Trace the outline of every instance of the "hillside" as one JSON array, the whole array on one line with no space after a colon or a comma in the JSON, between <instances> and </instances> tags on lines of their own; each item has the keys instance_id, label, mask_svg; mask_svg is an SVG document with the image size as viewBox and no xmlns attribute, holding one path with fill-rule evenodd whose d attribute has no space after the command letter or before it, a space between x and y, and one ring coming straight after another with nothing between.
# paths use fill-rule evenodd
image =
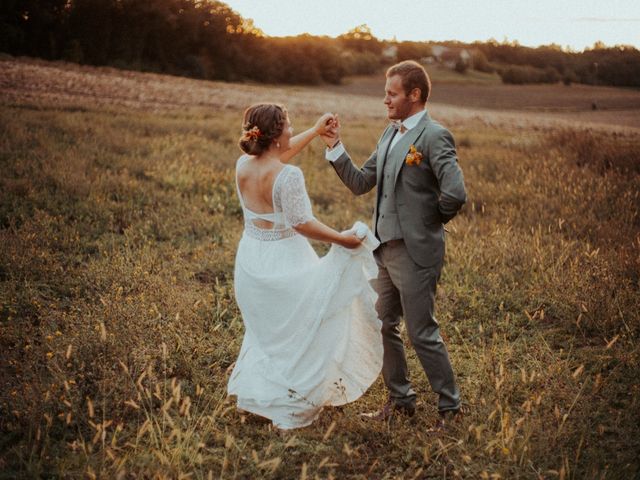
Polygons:
<instances>
[{"instance_id":1,"label":"hillside","mask_svg":"<svg viewBox=\"0 0 640 480\"><path fill-rule=\"evenodd\" d=\"M256 84L233 84L98 67L83 66L62 62L49 62L32 59L6 59L0 60L0 92L5 102L30 103L35 105L118 108L123 107L149 111L234 109L261 99L285 102L290 110L299 113L334 111L346 118L351 116L384 119L384 109L381 102L384 88L384 75L349 77L342 86L307 87L295 86L268 86ZM550 126L559 125L590 126L612 130L640 130L640 90L575 85L570 87L560 85L526 86L503 85L493 81L479 82L463 76L458 80L451 80L450 73L437 70L433 76L433 90L429 105L431 112L451 122L475 118L492 125ZM592 102L597 102L598 110L592 111Z\"/></svg>"},{"instance_id":2,"label":"hillside","mask_svg":"<svg viewBox=\"0 0 640 480\"><path fill-rule=\"evenodd\" d=\"M537 124L543 124L547 121L563 120L573 124L591 124L595 127L617 126L640 129L640 89L601 87L582 85L506 85L501 83L497 77L475 72L459 74L450 70L433 66L428 69L432 82L432 91L429 102L435 108L444 105L474 110L484 117L491 117L495 114L521 119L520 113ZM382 71L379 75L349 77L339 86L325 86L321 89L341 94L365 95L381 99L384 86L384 75ZM508 116L509 112L520 112L515 116Z\"/></svg>"}]
</instances>

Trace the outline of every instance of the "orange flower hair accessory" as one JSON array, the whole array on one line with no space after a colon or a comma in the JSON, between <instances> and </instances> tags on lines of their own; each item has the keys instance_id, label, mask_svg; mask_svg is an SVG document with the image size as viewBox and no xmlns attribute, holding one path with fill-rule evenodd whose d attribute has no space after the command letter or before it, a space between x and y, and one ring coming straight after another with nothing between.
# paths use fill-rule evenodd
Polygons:
<instances>
[{"instance_id":1,"label":"orange flower hair accessory","mask_svg":"<svg viewBox=\"0 0 640 480\"><path fill-rule=\"evenodd\" d=\"M409 151L405 159L405 163L409 165L419 165L421 162L423 158L423 154L416 149L415 145L411 144Z\"/></svg>"},{"instance_id":2,"label":"orange flower hair accessory","mask_svg":"<svg viewBox=\"0 0 640 480\"><path fill-rule=\"evenodd\" d=\"M251 141L255 141L261 137L262 133L258 127L254 126L253 128L245 130L242 137L242 140L246 141L251 140Z\"/></svg>"}]
</instances>

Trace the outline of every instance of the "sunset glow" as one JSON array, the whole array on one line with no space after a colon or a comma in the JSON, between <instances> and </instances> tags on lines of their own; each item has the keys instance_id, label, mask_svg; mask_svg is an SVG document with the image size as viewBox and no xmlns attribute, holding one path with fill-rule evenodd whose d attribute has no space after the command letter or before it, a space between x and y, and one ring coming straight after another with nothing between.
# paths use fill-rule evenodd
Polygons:
<instances>
[{"instance_id":1,"label":"sunset glow","mask_svg":"<svg viewBox=\"0 0 640 480\"><path fill-rule=\"evenodd\" d=\"M612 0L607 2L590 0L540 0L536 2L505 0L482 2L475 0L456 0L449 2L406 0L383 1L379 0L312 0L231 0L226 3L244 17L253 19L256 26L270 36L290 36L305 33L335 37L361 24L368 24L376 38L421 41L459 40L464 42L485 41L492 38L498 41L516 41L525 46L547 45L552 43L575 50L582 50L600 41L609 46L626 45L640 46L640 3L635 0Z\"/></svg>"}]
</instances>

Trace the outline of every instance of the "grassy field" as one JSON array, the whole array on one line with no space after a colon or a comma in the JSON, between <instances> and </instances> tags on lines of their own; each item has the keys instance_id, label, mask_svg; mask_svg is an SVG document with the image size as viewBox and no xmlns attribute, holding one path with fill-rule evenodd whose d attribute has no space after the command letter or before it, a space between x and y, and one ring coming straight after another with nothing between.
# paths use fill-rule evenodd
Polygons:
<instances>
[{"instance_id":1,"label":"grassy field","mask_svg":"<svg viewBox=\"0 0 640 480\"><path fill-rule=\"evenodd\" d=\"M363 398L341 410L327 409L316 424L283 438L256 417L239 414L226 394L226 383L244 331L233 295L233 260L243 223L232 180L242 109L261 97L289 104L295 130L308 128L317 114L341 107L345 143L354 157L364 160L385 123L379 100L307 89L221 84L84 67L0 62L0 382L0 478L343 478L628 479L640 474L640 379L640 134L562 127L554 123L521 123L500 115L494 122L438 105L430 113L454 131L470 202L449 226L447 259L436 306L468 412L445 436L433 437L425 432L436 418L435 399L413 353L409 365L420 401L416 417L390 425L365 422L356 414L377 408L386 398L380 379ZM317 141L295 160L304 171L316 216L338 229L370 216L373 196L354 198L336 178Z\"/></svg>"}]
</instances>

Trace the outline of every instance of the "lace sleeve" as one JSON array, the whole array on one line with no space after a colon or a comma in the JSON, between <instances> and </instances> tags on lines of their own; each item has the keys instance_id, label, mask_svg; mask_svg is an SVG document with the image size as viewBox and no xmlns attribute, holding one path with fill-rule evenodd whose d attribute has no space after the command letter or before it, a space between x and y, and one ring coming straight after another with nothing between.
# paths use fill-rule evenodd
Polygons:
<instances>
[{"instance_id":1,"label":"lace sleeve","mask_svg":"<svg viewBox=\"0 0 640 480\"><path fill-rule=\"evenodd\" d=\"M287 173L280 186L280 200L286 223L290 226L295 226L309 221L315 219L312 213L311 204L305 186L303 173L299 168L293 167Z\"/></svg>"}]
</instances>

